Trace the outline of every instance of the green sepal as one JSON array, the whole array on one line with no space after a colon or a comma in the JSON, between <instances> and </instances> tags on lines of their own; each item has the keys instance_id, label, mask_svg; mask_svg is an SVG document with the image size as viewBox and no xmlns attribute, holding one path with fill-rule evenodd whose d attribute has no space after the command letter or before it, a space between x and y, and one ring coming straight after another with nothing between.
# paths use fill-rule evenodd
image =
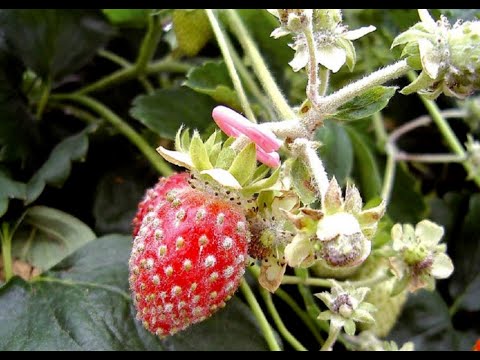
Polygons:
<instances>
[{"instance_id":1,"label":"green sepal","mask_svg":"<svg viewBox=\"0 0 480 360\"><path fill-rule=\"evenodd\" d=\"M215 164L215 168L220 168L226 170L230 167L234 160L236 154L235 151L224 143L223 147L219 153Z\"/></svg>"},{"instance_id":2,"label":"green sepal","mask_svg":"<svg viewBox=\"0 0 480 360\"><path fill-rule=\"evenodd\" d=\"M291 171L292 183L296 191L299 196L301 201L306 205L313 203L316 199L316 196L311 177L310 172L302 160L297 158L291 164Z\"/></svg>"},{"instance_id":3,"label":"green sepal","mask_svg":"<svg viewBox=\"0 0 480 360\"><path fill-rule=\"evenodd\" d=\"M198 131L195 131L193 136L191 140L189 151L190 157L195 168L199 171L208 170L214 168L210 161L205 145L201 139Z\"/></svg>"},{"instance_id":4,"label":"green sepal","mask_svg":"<svg viewBox=\"0 0 480 360\"><path fill-rule=\"evenodd\" d=\"M242 186L248 183L253 177L256 167L256 148L255 143L251 142L240 151L235 157L228 171L237 179Z\"/></svg>"},{"instance_id":5,"label":"green sepal","mask_svg":"<svg viewBox=\"0 0 480 360\"><path fill-rule=\"evenodd\" d=\"M268 178L264 178L253 183L243 188L242 193L246 196L248 196L261 191L263 190L267 190L273 186L274 185L275 185L278 180L280 173L280 168L277 168Z\"/></svg>"}]
</instances>

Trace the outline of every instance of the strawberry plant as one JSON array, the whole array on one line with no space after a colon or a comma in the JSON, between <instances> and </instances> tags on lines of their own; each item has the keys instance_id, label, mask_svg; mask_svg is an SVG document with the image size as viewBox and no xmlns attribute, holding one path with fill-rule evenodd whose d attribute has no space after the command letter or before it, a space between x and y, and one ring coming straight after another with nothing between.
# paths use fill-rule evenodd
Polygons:
<instances>
[{"instance_id":1,"label":"strawberry plant","mask_svg":"<svg viewBox=\"0 0 480 360\"><path fill-rule=\"evenodd\" d=\"M256 9L152 9L46 10L0 9L0 350L478 350L479 331L480 181L480 70L479 66L480 10Z\"/></svg>"}]
</instances>

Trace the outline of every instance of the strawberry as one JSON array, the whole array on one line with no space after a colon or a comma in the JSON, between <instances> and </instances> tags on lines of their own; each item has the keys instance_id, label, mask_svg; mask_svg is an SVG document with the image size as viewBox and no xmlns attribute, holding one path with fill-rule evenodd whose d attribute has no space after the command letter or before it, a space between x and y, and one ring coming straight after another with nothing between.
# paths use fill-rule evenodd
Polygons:
<instances>
[{"instance_id":1,"label":"strawberry","mask_svg":"<svg viewBox=\"0 0 480 360\"><path fill-rule=\"evenodd\" d=\"M199 180L190 181L187 174L178 174L161 181L152 189L147 191L146 198L140 203L135 222L133 249L129 263L130 273L129 281L137 311L137 317L149 331L162 337L173 334L209 317L217 310L223 307L236 290L245 271L245 263L247 259L247 245L250 236L246 227L247 223L242 209L237 203L234 197L228 200L220 196L221 192L211 188L209 185L199 186Z\"/></svg>"}]
</instances>

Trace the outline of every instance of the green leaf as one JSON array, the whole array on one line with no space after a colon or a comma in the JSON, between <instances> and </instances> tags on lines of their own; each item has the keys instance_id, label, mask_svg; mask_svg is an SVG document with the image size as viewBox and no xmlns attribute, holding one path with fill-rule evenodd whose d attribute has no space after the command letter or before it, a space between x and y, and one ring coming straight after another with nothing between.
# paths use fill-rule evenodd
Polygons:
<instances>
[{"instance_id":1,"label":"green leaf","mask_svg":"<svg viewBox=\"0 0 480 360\"><path fill-rule=\"evenodd\" d=\"M24 200L26 197L26 186L24 183L13 180L7 173L0 168L0 218L4 215L8 208L10 198L11 199L20 199Z\"/></svg>"},{"instance_id":2,"label":"green leaf","mask_svg":"<svg viewBox=\"0 0 480 360\"><path fill-rule=\"evenodd\" d=\"M218 156L215 164L215 168L220 168L226 170L230 167L233 162L236 155L236 153L231 147L224 144L224 145Z\"/></svg>"},{"instance_id":3,"label":"green leaf","mask_svg":"<svg viewBox=\"0 0 480 360\"><path fill-rule=\"evenodd\" d=\"M27 67L31 69L45 80L50 79L60 79L67 75L72 73L79 69L90 61L98 49L102 47L113 34L111 29L97 10L43 9L9 9L0 11L0 24L7 42L16 56L22 60Z\"/></svg>"},{"instance_id":4,"label":"green leaf","mask_svg":"<svg viewBox=\"0 0 480 360\"><path fill-rule=\"evenodd\" d=\"M62 211L44 206L37 206L27 209L19 228L14 235L12 246L12 255L44 271L48 270L69 255L96 237L92 230L80 220Z\"/></svg>"},{"instance_id":5,"label":"green leaf","mask_svg":"<svg viewBox=\"0 0 480 360\"><path fill-rule=\"evenodd\" d=\"M251 142L241 150L235 157L228 171L236 178L241 185L246 185L252 179L256 169L256 145L252 142Z\"/></svg>"},{"instance_id":6,"label":"green leaf","mask_svg":"<svg viewBox=\"0 0 480 360\"><path fill-rule=\"evenodd\" d=\"M187 79L184 83L184 85L198 92L212 97L216 102L224 104L241 112L242 108L239 99L236 93L233 89L233 85L224 61L207 61L200 66L192 68L187 75Z\"/></svg>"},{"instance_id":7,"label":"green leaf","mask_svg":"<svg viewBox=\"0 0 480 360\"><path fill-rule=\"evenodd\" d=\"M410 174L405 163L397 163L395 174L395 178L390 200L386 211L394 222L398 222L415 224L424 218L427 214L428 208L423 195L420 190L420 181Z\"/></svg>"},{"instance_id":8,"label":"green leaf","mask_svg":"<svg viewBox=\"0 0 480 360\"><path fill-rule=\"evenodd\" d=\"M88 244L69 257L44 276L39 277L28 283L16 277L0 289L0 350L201 350L268 350L257 323L250 310L237 299L232 299L226 307L207 320L163 341L144 330L141 324L135 320L135 314L129 292L127 263L130 253L132 240L130 236L110 235L98 239Z\"/></svg>"},{"instance_id":9,"label":"green leaf","mask_svg":"<svg viewBox=\"0 0 480 360\"><path fill-rule=\"evenodd\" d=\"M77 134L71 136L63 140L55 146L46 162L41 167L32 177L27 184L27 193L26 204L30 204L38 198L47 184L58 187L61 187L71 173L71 161L84 161L88 148L88 140L87 133L93 130L93 127L87 127L86 129Z\"/></svg>"},{"instance_id":10,"label":"green leaf","mask_svg":"<svg viewBox=\"0 0 480 360\"><path fill-rule=\"evenodd\" d=\"M280 175L280 168L277 168L269 177L260 179L260 180L254 182L250 185L242 189L242 193L247 196L249 196L257 192L259 192L268 189L274 185L276 184Z\"/></svg>"},{"instance_id":11,"label":"green leaf","mask_svg":"<svg viewBox=\"0 0 480 360\"><path fill-rule=\"evenodd\" d=\"M107 18L112 24L121 26L124 25L139 27L143 27L146 23L151 10L145 9L102 9L103 14L105 14Z\"/></svg>"},{"instance_id":12,"label":"green leaf","mask_svg":"<svg viewBox=\"0 0 480 360\"><path fill-rule=\"evenodd\" d=\"M480 264L478 260L480 256L480 194L476 193L469 198L468 211L464 219L459 232L451 235L449 250L454 256L455 269L449 285L449 289L451 294L455 299L459 307L468 311L480 311Z\"/></svg>"},{"instance_id":13,"label":"green leaf","mask_svg":"<svg viewBox=\"0 0 480 360\"><path fill-rule=\"evenodd\" d=\"M349 137L343 125L341 125L333 121L326 120L323 127L319 128L316 132L315 136L315 140L319 141L323 144L317 151L320 157L323 161L327 172L330 176L334 175L336 178L340 186L344 185L347 177L350 176L353 165L353 148Z\"/></svg>"},{"instance_id":14,"label":"green leaf","mask_svg":"<svg viewBox=\"0 0 480 360\"><path fill-rule=\"evenodd\" d=\"M133 175L131 168L127 167L105 173L99 180L95 190L95 197L93 205L93 215L95 219L95 225L94 229L97 234L103 234L115 232L124 233L129 233L131 230L131 224L136 212L138 203L142 198L146 189L153 184L146 181L144 175L137 174Z\"/></svg>"},{"instance_id":15,"label":"green leaf","mask_svg":"<svg viewBox=\"0 0 480 360\"><path fill-rule=\"evenodd\" d=\"M436 351L470 350L475 342L475 336L473 333L461 332L454 329L450 319L447 306L441 296L436 292L430 292L421 290L411 295L396 325L388 337L400 344L412 340L415 344L415 350L421 351L425 350Z\"/></svg>"},{"instance_id":16,"label":"green leaf","mask_svg":"<svg viewBox=\"0 0 480 360\"><path fill-rule=\"evenodd\" d=\"M173 29L178 43L178 47L182 53L188 56L194 56L202 50L213 34L208 18L204 9L198 9L188 10L178 9L173 11L172 18Z\"/></svg>"},{"instance_id":17,"label":"green leaf","mask_svg":"<svg viewBox=\"0 0 480 360\"><path fill-rule=\"evenodd\" d=\"M375 86L365 92L339 107L335 113L330 116L339 120L352 121L362 119L370 116L386 107L390 99L394 95L397 88L396 87L380 86Z\"/></svg>"},{"instance_id":18,"label":"green leaf","mask_svg":"<svg viewBox=\"0 0 480 360\"><path fill-rule=\"evenodd\" d=\"M302 160L297 158L293 162L291 168L292 183L296 191L299 196L301 201L306 205L313 203L316 199L315 189L312 184L312 180L311 175L309 170Z\"/></svg>"},{"instance_id":19,"label":"green leaf","mask_svg":"<svg viewBox=\"0 0 480 360\"><path fill-rule=\"evenodd\" d=\"M210 97L196 92L188 88L170 88L168 89L161 89L150 95L141 95L135 98L133 102L133 106L130 111L131 116L138 120L161 137L173 140L178 129L183 123L186 127L204 131L213 121L211 115L212 110L216 104Z\"/></svg>"},{"instance_id":20,"label":"green leaf","mask_svg":"<svg viewBox=\"0 0 480 360\"><path fill-rule=\"evenodd\" d=\"M352 127L347 126L345 129L349 136L353 146L354 152L354 175L358 178L358 182L360 185L362 197L365 202L380 195L382 187L382 182L380 173L377 162L374 156L373 149L373 145L369 143L367 138Z\"/></svg>"},{"instance_id":21,"label":"green leaf","mask_svg":"<svg viewBox=\"0 0 480 360\"><path fill-rule=\"evenodd\" d=\"M30 154L30 150L37 142L37 126L28 110L24 97L20 96L20 90L22 79L23 67L18 59L8 52L4 39L0 35L0 112L1 116L0 127L0 162L12 162L18 160L24 162Z\"/></svg>"}]
</instances>

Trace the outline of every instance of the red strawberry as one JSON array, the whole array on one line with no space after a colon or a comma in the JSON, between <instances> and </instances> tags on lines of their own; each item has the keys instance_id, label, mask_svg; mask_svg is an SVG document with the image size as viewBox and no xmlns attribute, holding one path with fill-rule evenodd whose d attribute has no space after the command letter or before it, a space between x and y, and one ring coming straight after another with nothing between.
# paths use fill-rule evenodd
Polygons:
<instances>
[{"instance_id":1,"label":"red strawberry","mask_svg":"<svg viewBox=\"0 0 480 360\"><path fill-rule=\"evenodd\" d=\"M177 189L188 186L187 180L189 177L189 173L183 172L185 173L174 174L167 178L160 178L157 184L151 189L148 189L143 199L138 206L138 210L133 222L134 229L133 230L133 238L137 235L139 228L140 230L141 223L145 215L149 212L153 210L159 201L165 201L165 194L172 189L177 188Z\"/></svg>"},{"instance_id":2,"label":"red strawberry","mask_svg":"<svg viewBox=\"0 0 480 360\"><path fill-rule=\"evenodd\" d=\"M185 174L171 176L148 191L149 195L140 204L136 218L140 225L137 230L129 263L130 269L130 286L133 292L138 317L148 330L160 336L172 335L194 323L204 320L224 305L236 290L245 271L249 233L246 228L246 220L242 210L238 205L219 197L218 193L190 187Z\"/></svg>"}]
</instances>

